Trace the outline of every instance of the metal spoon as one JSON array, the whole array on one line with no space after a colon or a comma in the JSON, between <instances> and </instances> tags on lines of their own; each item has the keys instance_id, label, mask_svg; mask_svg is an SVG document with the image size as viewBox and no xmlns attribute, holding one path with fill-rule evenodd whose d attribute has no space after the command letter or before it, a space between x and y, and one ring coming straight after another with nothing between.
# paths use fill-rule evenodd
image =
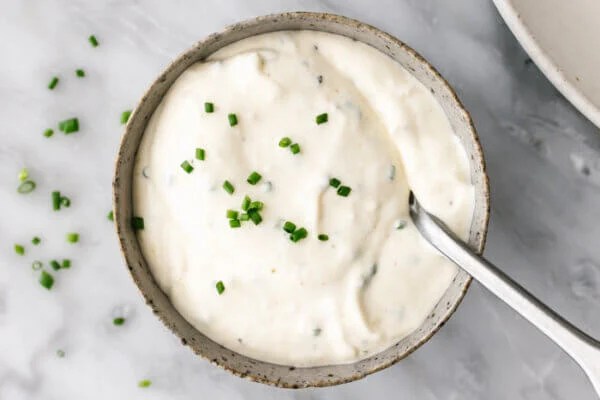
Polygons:
<instances>
[{"instance_id":1,"label":"metal spoon","mask_svg":"<svg viewBox=\"0 0 600 400\"><path fill-rule=\"evenodd\" d=\"M423 237L437 249L506 303L550 338L577 362L587 375L596 391L600 397L600 342L589 336L563 318L536 298L521 286L488 261L476 254L460 239L438 218L423 209L411 191L409 198L409 204L410 216Z\"/></svg>"}]
</instances>

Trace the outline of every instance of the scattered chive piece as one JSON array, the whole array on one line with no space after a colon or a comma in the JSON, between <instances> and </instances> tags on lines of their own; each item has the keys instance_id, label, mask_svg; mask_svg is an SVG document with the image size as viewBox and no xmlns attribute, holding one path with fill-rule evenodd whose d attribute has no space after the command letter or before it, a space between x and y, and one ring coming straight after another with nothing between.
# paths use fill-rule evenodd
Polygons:
<instances>
[{"instance_id":1,"label":"scattered chive piece","mask_svg":"<svg viewBox=\"0 0 600 400\"><path fill-rule=\"evenodd\" d=\"M113 324L116 326L122 326L125 322L125 318L121 317L117 317L113 319Z\"/></svg>"},{"instance_id":2,"label":"scattered chive piece","mask_svg":"<svg viewBox=\"0 0 600 400\"><path fill-rule=\"evenodd\" d=\"M399 220L396 222L395 229L400 230L404 229L406 226L406 221L402 220Z\"/></svg>"},{"instance_id":3,"label":"scattered chive piece","mask_svg":"<svg viewBox=\"0 0 600 400\"><path fill-rule=\"evenodd\" d=\"M65 354L64 350L58 349L56 352L57 357L62 358L66 357L65 356Z\"/></svg>"},{"instance_id":4,"label":"scattered chive piece","mask_svg":"<svg viewBox=\"0 0 600 400\"><path fill-rule=\"evenodd\" d=\"M227 180L225 180L222 187L230 195L234 193L235 189L233 185Z\"/></svg>"},{"instance_id":5,"label":"scattered chive piece","mask_svg":"<svg viewBox=\"0 0 600 400\"><path fill-rule=\"evenodd\" d=\"M114 221L114 213L111 209L107 215L107 219L111 221Z\"/></svg>"},{"instance_id":6,"label":"scattered chive piece","mask_svg":"<svg viewBox=\"0 0 600 400\"><path fill-rule=\"evenodd\" d=\"M35 271L40 270L43 266L42 262L38 260L37 260L32 263L32 269Z\"/></svg>"},{"instance_id":7,"label":"scattered chive piece","mask_svg":"<svg viewBox=\"0 0 600 400\"><path fill-rule=\"evenodd\" d=\"M19 244L15 244L14 247L15 252L19 255L23 256L25 254L25 250L24 246L23 246Z\"/></svg>"},{"instance_id":8,"label":"scattered chive piece","mask_svg":"<svg viewBox=\"0 0 600 400\"><path fill-rule=\"evenodd\" d=\"M317 115L315 119L317 124L322 124L328 122L328 114L326 113L322 113L324 114Z\"/></svg>"},{"instance_id":9,"label":"scattered chive piece","mask_svg":"<svg viewBox=\"0 0 600 400\"><path fill-rule=\"evenodd\" d=\"M203 161L205 160L205 150L202 148L196 148L196 159Z\"/></svg>"},{"instance_id":10,"label":"scattered chive piece","mask_svg":"<svg viewBox=\"0 0 600 400\"><path fill-rule=\"evenodd\" d=\"M150 380L146 379L138 382L138 387L143 388L147 388L151 386L152 382Z\"/></svg>"},{"instance_id":11,"label":"scattered chive piece","mask_svg":"<svg viewBox=\"0 0 600 400\"><path fill-rule=\"evenodd\" d=\"M239 220L242 221L248 221L250 218L248 214L246 213L242 213L241 215L240 213Z\"/></svg>"},{"instance_id":12,"label":"scattered chive piece","mask_svg":"<svg viewBox=\"0 0 600 400\"><path fill-rule=\"evenodd\" d=\"M292 233L296 230L296 226L293 222L289 221L286 221L283 226L283 230L286 232L291 234Z\"/></svg>"},{"instance_id":13,"label":"scattered chive piece","mask_svg":"<svg viewBox=\"0 0 600 400\"><path fill-rule=\"evenodd\" d=\"M329 185L335 188L338 188L341 183L341 181L339 179L335 178L331 178L329 181Z\"/></svg>"},{"instance_id":14,"label":"scattered chive piece","mask_svg":"<svg viewBox=\"0 0 600 400\"><path fill-rule=\"evenodd\" d=\"M143 230L144 228L144 219L142 218L143 217L133 216L131 220L131 225L134 230Z\"/></svg>"},{"instance_id":15,"label":"scattered chive piece","mask_svg":"<svg viewBox=\"0 0 600 400\"><path fill-rule=\"evenodd\" d=\"M41 239L39 237L35 236L36 237L33 237L31 241L33 245L37 245L41 243Z\"/></svg>"},{"instance_id":16,"label":"scattered chive piece","mask_svg":"<svg viewBox=\"0 0 600 400\"><path fill-rule=\"evenodd\" d=\"M60 201L61 208L62 207L70 207L71 203L71 201L68 197L64 196L61 196Z\"/></svg>"},{"instance_id":17,"label":"scattered chive piece","mask_svg":"<svg viewBox=\"0 0 600 400\"><path fill-rule=\"evenodd\" d=\"M228 219L234 219L232 220L238 219L238 215L239 215L238 211L232 210L227 210L226 215Z\"/></svg>"},{"instance_id":18,"label":"scattered chive piece","mask_svg":"<svg viewBox=\"0 0 600 400\"><path fill-rule=\"evenodd\" d=\"M186 159L183 163L182 161L181 167L185 172L189 174L190 173L194 170L194 168Z\"/></svg>"},{"instance_id":19,"label":"scattered chive piece","mask_svg":"<svg viewBox=\"0 0 600 400\"><path fill-rule=\"evenodd\" d=\"M238 123L237 115L232 113L228 114L228 120L231 127L236 126Z\"/></svg>"},{"instance_id":20,"label":"scattered chive piece","mask_svg":"<svg viewBox=\"0 0 600 400\"><path fill-rule=\"evenodd\" d=\"M51 194L53 210L56 210L54 211L60 210L61 202L61 196L59 191L53 191Z\"/></svg>"},{"instance_id":21,"label":"scattered chive piece","mask_svg":"<svg viewBox=\"0 0 600 400\"><path fill-rule=\"evenodd\" d=\"M79 131L79 123L78 118L69 118L71 119L64 120L60 122L58 126L60 131L61 131L66 134L74 133Z\"/></svg>"},{"instance_id":22,"label":"scattered chive piece","mask_svg":"<svg viewBox=\"0 0 600 400\"><path fill-rule=\"evenodd\" d=\"M84 77L85 77L85 71L82 69L77 69L75 72L77 77L81 78Z\"/></svg>"},{"instance_id":23,"label":"scattered chive piece","mask_svg":"<svg viewBox=\"0 0 600 400\"><path fill-rule=\"evenodd\" d=\"M264 203L260 201L252 201L249 206L248 210L256 210L260 211L264 207Z\"/></svg>"},{"instance_id":24,"label":"scattered chive piece","mask_svg":"<svg viewBox=\"0 0 600 400\"><path fill-rule=\"evenodd\" d=\"M291 233L290 238L293 242L297 242L302 239L306 238L308 234L307 230L304 228L300 228Z\"/></svg>"},{"instance_id":25,"label":"scattered chive piece","mask_svg":"<svg viewBox=\"0 0 600 400\"><path fill-rule=\"evenodd\" d=\"M213 113L214 111L214 104L211 102L205 102L204 105L204 109L206 113Z\"/></svg>"},{"instance_id":26,"label":"scattered chive piece","mask_svg":"<svg viewBox=\"0 0 600 400\"><path fill-rule=\"evenodd\" d=\"M288 137L283 137L279 142L279 147L285 148L286 147L290 146L290 145L292 142L290 138Z\"/></svg>"},{"instance_id":27,"label":"scattered chive piece","mask_svg":"<svg viewBox=\"0 0 600 400\"><path fill-rule=\"evenodd\" d=\"M71 266L71 260L69 259L63 259L62 261L61 268L64 269L69 269Z\"/></svg>"},{"instance_id":28,"label":"scattered chive piece","mask_svg":"<svg viewBox=\"0 0 600 400\"><path fill-rule=\"evenodd\" d=\"M51 274L47 272L42 270L41 275L40 273L39 283L45 288L49 290L51 289L54 283L54 279L52 275Z\"/></svg>"},{"instance_id":29,"label":"scattered chive piece","mask_svg":"<svg viewBox=\"0 0 600 400\"><path fill-rule=\"evenodd\" d=\"M262 218L259 212L255 210L250 209L248 212L249 217L253 222L256 225L260 224L262 222Z\"/></svg>"},{"instance_id":30,"label":"scattered chive piece","mask_svg":"<svg viewBox=\"0 0 600 400\"><path fill-rule=\"evenodd\" d=\"M90 35L88 39L88 40L92 47L98 47L99 43L97 39L94 35Z\"/></svg>"},{"instance_id":31,"label":"scattered chive piece","mask_svg":"<svg viewBox=\"0 0 600 400\"><path fill-rule=\"evenodd\" d=\"M319 234L318 236L318 240L323 241L327 241L329 240L329 236L326 234Z\"/></svg>"},{"instance_id":32,"label":"scattered chive piece","mask_svg":"<svg viewBox=\"0 0 600 400\"><path fill-rule=\"evenodd\" d=\"M77 233L67 233L66 236L67 243L68 242L73 244L78 242L79 240L79 234Z\"/></svg>"},{"instance_id":33,"label":"scattered chive piece","mask_svg":"<svg viewBox=\"0 0 600 400\"><path fill-rule=\"evenodd\" d=\"M347 197L350 193L351 192L351 188L347 186L340 186L337 191L337 194L343 197Z\"/></svg>"},{"instance_id":34,"label":"scattered chive piece","mask_svg":"<svg viewBox=\"0 0 600 400\"><path fill-rule=\"evenodd\" d=\"M18 178L20 182L26 181L29 176L28 171L26 168L22 168L18 175Z\"/></svg>"},{"instance_id":35,"label":"scattered chive piece","mask_svg":"<svg viewBox=\"0 0 600 400\"><path fill-rule=\"evenodd\" d=\"M254 171L248 176L247 181L249 184L254 185L255 185L260 181L262 177L258 172Z\"/></svg>"},{"instance_id":36,"label":"scattered chive piece","mask_svg":"<svg viewBox=\"0 0 600 400\"><path fill-rule=\"evenodd\" d=\"M60 269L61 269L61 265L55 260L51 260L49 264L50 264L51 268L56 271Z\"/></svg>"},{"instance_id":37,"label":"scattered chive piece","mask_svg":"<svg viewBox=\"0 0 600 400\"><path fill-rule=\"evenodd\" d=\"M250 207L251 201L250 197L246 195L243 200L241 205L241 209L244 211L248 211L249 207Z\"/></svg>"},{"instance_id":38,"label":"scattered chive piece","mask_svg":"<svg viewBox=\"0 0 600 400\"><path fill-rule=\"evenodd\" d=\"M291 153L296 154L300 152L300 145L297 143L295 143L290 146Z\"/></svg>"},{"instance_id":39,"label":"scattered chive piece","mask_svg":"<svg viewBox=\"0 0 600 400\"><path fill-rule=\"evenodd\" d=\"M239 220L237 219L230 219L229 222L230 227L233 228L237 228L241 227L241 224Z\"/></svg>"},{"instance_id":40,"label":"scattered chive piece","mask_svg":"<svg viewBox=\"0 0 600 400\"><path fill-rule=\"evenodd\" d=\"M216 284L216 289L219 295L220 295L225 291L225 287L223 282L222 281L218 281Z\"/></svg>"},{"instance_id":41,"label":"scattered chive piece","mask_svg":"<svg viewBox=\"0 0 600 400\"><path fill-rule=\"evenodd\" d=\"M132 112L131 110L125 110L127 111L123 111L121 114L120 120L121 124L125 124L127 123Z\"/></svg>"},{"instance_id":42,"label":"scattered chive piece","mask_svg":"<svg viewBox=\"0 0 600 400\"><path fill-rule=\"evenodd\" d=\"M43 134L44 137L48 138L52 136L53 136L54 132L53 129L52 129L48 128L50 129L46 129Z\"/></svg>"},{"instance_id":43,"label":"scattered chive piece","mask_svg":"<svg viewBox=\"0 0 600 400\"><path fill-rule=\"evenodd\" d=\"M17 188L18 193L25 194L32 192L35 188L36 186L35 182L30 180L25 180L27 181L22 182Z\"/></svg>"},{"instance_id":44,"label":"scattered chive piece","mask_svg":"<svg viewBox=\"0 0 600 400\"><path fill-rule=\"evenodd\" d=\"M59 81L59 78L55 76L54 75L48 85L48 89L53 90L57 85Z\"/></svg>"}]
</instances>

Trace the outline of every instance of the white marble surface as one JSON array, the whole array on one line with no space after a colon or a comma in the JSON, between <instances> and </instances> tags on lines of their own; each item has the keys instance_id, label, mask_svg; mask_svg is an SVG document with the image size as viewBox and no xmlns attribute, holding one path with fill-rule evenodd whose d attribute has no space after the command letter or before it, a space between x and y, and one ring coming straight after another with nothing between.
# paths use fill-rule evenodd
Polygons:
<instances>
[{"instance_id":1,"label":"white marble surface","mask_svg":"<svg viewBox=\"0 0 600 400\"><path fill-rule=\"evenodd\" d=\"M256 15L287 10L314 10L335 12L364 20L398 36L427 57L453 84L473 116L481 136L489 166L494 205L486 255L548 303L593 334L600 336L600 223L600 132L568 104L527 58L490 3L482 0L384 0L376 2L319 0L269 1L119 0L102 1L46 0L35 1L3 0L0 9L0 399L193 399L355 399L389 397L408 399L589 399L595 398L582 372L551 342L475 283L451 321L425 346L396 366L354 383L327 389L288 391L240 380L196 357L162 326L142 301L118 252L116 237L105 215L111 206L110 186L112 166L122 129L119 123L120 112L133 106L153 78L175 56L198 39L230 23ZM50 293L40 287L30 265L34 259L47 260L58 257L73 258L73 268L55 274L58 280ZM42 137L43 130L70 116L79 116L82 130L73 136ZM28 197L16 194L17 172L26 165L39 186ZM57 188L72 198L72 208L52 213L49 192ZM12 249L14 243L27 243L34 234L44 238L40 247L27 246L27 255L19 258ZM82 242L67 246L64 233L79 230ZM123 313L129 318L123 327L112 326L112 316ZM45 89L51 75L62 77L55 92ZM102 44L94 50L86 43L89 34L95 33ZM154 382L149 389L137 388L137 382L146 377ZM74 78L74 69L81 67L88 73L85 79ZM56 357L56 349L65 349L65 358Z\"/></svg>"}]
</instances>

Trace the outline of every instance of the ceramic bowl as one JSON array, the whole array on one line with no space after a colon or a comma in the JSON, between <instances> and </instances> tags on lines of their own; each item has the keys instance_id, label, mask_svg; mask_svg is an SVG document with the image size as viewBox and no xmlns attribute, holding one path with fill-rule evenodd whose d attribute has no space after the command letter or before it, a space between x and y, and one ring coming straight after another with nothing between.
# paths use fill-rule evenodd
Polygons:
<instances>
[{"instance_id":1,"label":"ceramic bowl","mask_svg":"<svg viewBox=\"0 0 600 400\"><path fill-rule=\"evenodd\" d=\"M254 35L283 30L317 30L345 36L365 43L388 55L408 70L431 91L444 110L455 132L468 154L472 179L475 189L475 209L468 244L479 253L483 250L489 213L489 195L483 155L471 118L458 99L453 90L434 68L411 48L392 36L373 27L352 19L331 14L296 12L263 16L233 25L199 42L169 65L150 87L137 106L129 121L119 149L113 185L116 227L122 251L131 274L147 303L166 326L197 354L239 376L267 384L292 388L335 385L355 380L387 367L404 358L428 340L448 319L463 298L471 280L467 273L460 271L442 298L420 327L408 336L381 353L350 364L300 368L274 364L253 359L230 350L214 342L189 324L177 311L155 281L147 265L130 222L132 215L132 174L139 145L148 121L171 85L190 65L203 60L217 50L234 42Z\"/></svg>"}]
</instances>

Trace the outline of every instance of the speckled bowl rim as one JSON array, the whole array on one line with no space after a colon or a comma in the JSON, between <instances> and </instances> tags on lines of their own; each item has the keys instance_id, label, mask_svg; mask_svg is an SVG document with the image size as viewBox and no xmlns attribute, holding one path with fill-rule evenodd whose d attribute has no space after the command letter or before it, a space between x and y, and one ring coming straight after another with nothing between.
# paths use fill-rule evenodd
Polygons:
<instances>
[{"instance_id":1,"label":"speckled bowl rim","mask_svg":"<svg viewBox=\"0 0 600 400\"><path fill-rule=\"evenodd\" d=\"M218 33L213 33L197 43L179 56L163 71L146 92L131 115L121 142L117 157L113 182L113 207L115 215L115 225L120 244L120 248L131 275L141 293L152 310L167 327L198 355L209 360L214 364L238 376L262 383L285 388L318 387L332 386L357 380L391 366L406 357L430 339L447 321L462 301L473 279L467 274L454 304L449 304L446 312L437 324L418 341L405 351L399 352L392 358L381 362L369 369L357 370L352 374L337 377L330 374L320 380L292 383L254 371L242 370L228 365L226 357L210 358L186 339L171 320L166 311L160 309L155 305L153 297L143 289L143 280L149 278L154 281L146 265L146 276L140 276L133 268L134 257L127 243L133 233L129 226L130 214L120 209L122 191L127 184L131 188L132 180L123 179L125 164L131 161L132 155L123 148L129 136L134 135L132 122L138 118L137 110L146 102L160 83L165 82L167 76L177 70L178 65L204 45L221 37L265 23L275 23L279 21L302 20L317 20L344 26L355 31L365 32L392 43L423 66L444 88L451 95L451 99L456 105L456 109L467 124L472 144L471 163L476 162L481 169L480 174L484 204L482 211L481 231L472 247L481 255L486 241L490 212L489 180L486 171L486 166L481 144L471 117L453 89L437 70L418 53L400 40L387 33L372 26L350 18L334 14L311 12L288 12L261 16L230 25ZM301 368L282 366L250 358L221 346L223 352L253 361L257 365L283 367L299 372L304 369L325 368L334 368L339 365ZM327 31L308 24L305 30ZM271 31L294 30L282 27ZM386 353L399 343L381 352ZM351 365L357 365L365 360L360 360ZM196 330L206 340L211 340ZM138 248L139 254L143 261L143 255ZM137 153L137 148L133 155L134 160ZM374 356L365 359L370 361ZM127 202L131 203L131 195Z\"/></svg>"}]
</instances>

